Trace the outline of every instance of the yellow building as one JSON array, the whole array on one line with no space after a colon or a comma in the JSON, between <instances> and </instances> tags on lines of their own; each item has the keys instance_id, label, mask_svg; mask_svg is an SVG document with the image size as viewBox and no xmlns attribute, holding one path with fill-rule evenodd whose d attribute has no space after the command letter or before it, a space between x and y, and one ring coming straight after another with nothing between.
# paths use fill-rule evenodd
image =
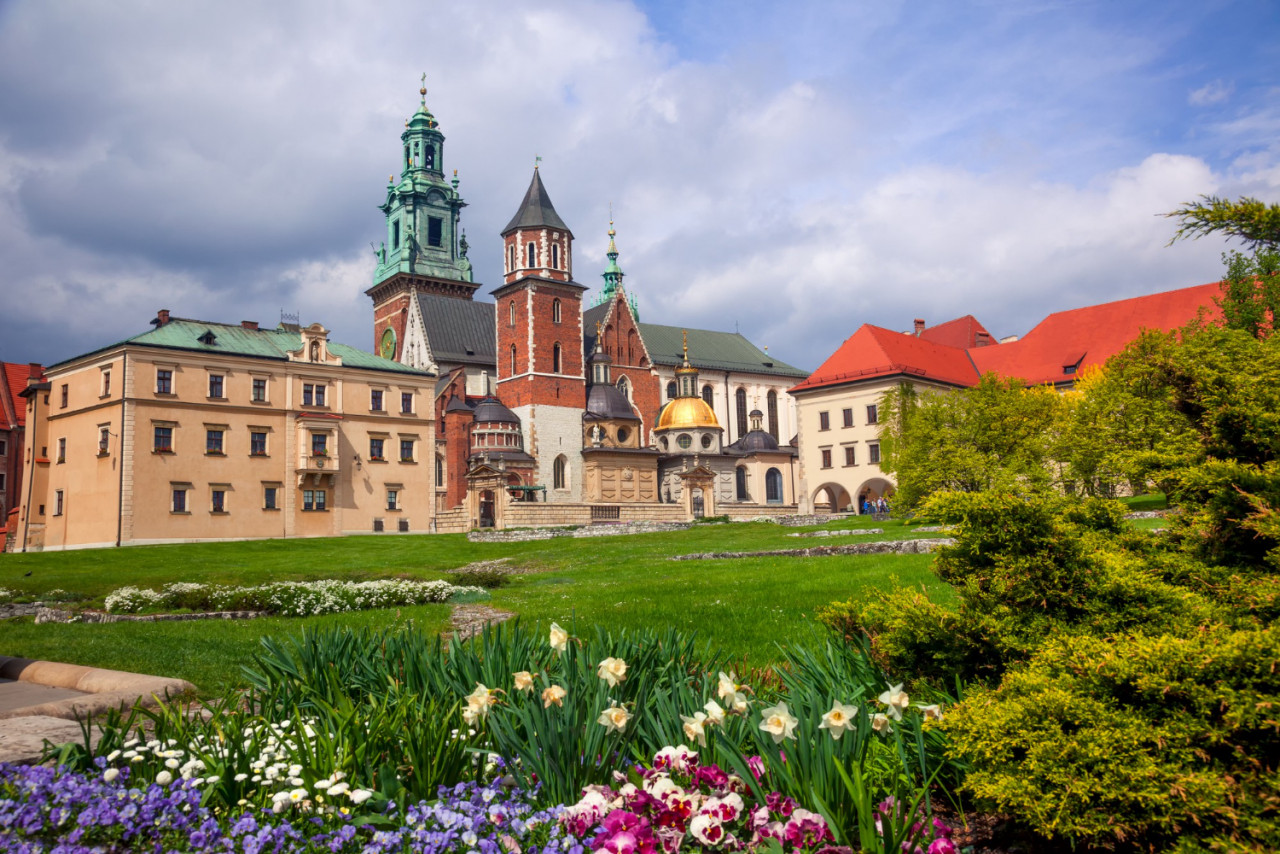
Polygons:
<instances>
[{"instance_id":1,"label":"yellow building","mask_svg":"<svg viewBox=\"0 0 1280 854\"><path fill-rule=\"evenodd\" d=\"M433 375L332 341L321 324L260 329L252 322L230 325L175 318L161 310L151 331L47 368L44 381L26 389L27 429L23 457L30 498L25 494L16 527L16 549L44 550L141 544L434 530L434 507L430 449L434 448Z\"/></svg>"}]
</instances>

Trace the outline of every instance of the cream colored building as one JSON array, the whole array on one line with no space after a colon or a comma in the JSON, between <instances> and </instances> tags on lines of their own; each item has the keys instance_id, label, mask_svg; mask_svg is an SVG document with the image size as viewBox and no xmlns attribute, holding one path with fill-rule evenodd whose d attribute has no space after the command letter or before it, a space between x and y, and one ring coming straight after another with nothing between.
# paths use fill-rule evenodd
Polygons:
<instances>
[{"instance_id":1,"label":"cream colored building","mask_svg":"<svg viewBox=\"0 0 1280 854\"><path fill-rule=\"evenodd\" d=\"M24 497L17 525L17 549L45 550L143 544L433 530L433 375L328 340L328 332L319 324L260 329L253 323L230 325L174 318L162 310L147 333L47 368L44 382L25 391L28 425L24 462L32 497Z\"/></svg>"}]
</instances>

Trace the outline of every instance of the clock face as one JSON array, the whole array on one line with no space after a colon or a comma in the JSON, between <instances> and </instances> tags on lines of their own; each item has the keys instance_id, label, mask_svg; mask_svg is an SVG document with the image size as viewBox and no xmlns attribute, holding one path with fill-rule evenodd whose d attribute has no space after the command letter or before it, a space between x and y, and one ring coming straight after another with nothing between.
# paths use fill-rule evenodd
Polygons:
<instances>
[{"instance_id":1,"label":"clock face","mask_svg":"<svg viewBox=\"0 0 1280 854\"><path fill-rule=\"evenodd\" d=\"M380 355L388 359L393 359L395 355L396 345L396 336L393 329L387 328L382 335L380 343Z\"/></svg>"}]
</instances>

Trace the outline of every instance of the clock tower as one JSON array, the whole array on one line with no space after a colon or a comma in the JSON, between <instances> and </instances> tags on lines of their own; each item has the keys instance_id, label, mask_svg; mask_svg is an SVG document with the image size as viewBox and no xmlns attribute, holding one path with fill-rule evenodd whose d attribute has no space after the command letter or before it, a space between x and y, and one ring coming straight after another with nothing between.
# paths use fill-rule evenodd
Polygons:
<instances>
[{"instance_id":1,"label":"clock tower","mask_svg":"<svg viewBox=\"0 0 1280 854\"><path fill-rule=\"evenodd\" d=\"M388 359L402 360L406 328L414 295L425 293L471 300L478 284L474 283L465 234L460 228L460 210L466 205L457 190L459 182L456 172L447 180L444 171L444 136L425 102L426 91L424 74L418 111L406 122L402 138L402 165L399 177L390 176L381 208L386 220L385 239L373 250L377 261L372 286L365 292L374 302L374 343L376 352Z\"/></svg>"}]
</instances>

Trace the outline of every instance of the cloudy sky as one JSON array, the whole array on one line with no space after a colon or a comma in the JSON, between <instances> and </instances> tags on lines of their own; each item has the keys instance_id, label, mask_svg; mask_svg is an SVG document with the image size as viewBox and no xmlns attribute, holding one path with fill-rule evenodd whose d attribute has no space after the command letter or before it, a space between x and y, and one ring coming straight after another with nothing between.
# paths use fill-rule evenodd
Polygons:
<instances>
[{"instance_id":1,"label":"cloudy sky","mask_svg":"<svg viewBox=\"0 0 1280 854\"><path fill-rule=\"evenodd\" d=\"M515 212L538 154L551 199L576 236L575 276L583 285L598 286L612 202L622 264L645 321L740 331L781 359L812 370L864 321L905 330L916 316L934 323L972 312L997 335L1022 334L1049 311L1212 281L1225 243L1213 238L1166 247L1174 225L1157 215L1205 192L1280 200L1280 5L1273 1L1098 0L791 2L744 0L558 0L543 2L313 2L0 1L0 360L52 363L146 330L157 309L208 320L277 322L282 309L328 325L340 341L372 349L371 276L387 175L399 166L399 132L417 104L419 75L427 73L428 103L446 135L445 165L460 172L465 225L483 294L499 283L500 228Z\"/></svg>"}]
</instances>

